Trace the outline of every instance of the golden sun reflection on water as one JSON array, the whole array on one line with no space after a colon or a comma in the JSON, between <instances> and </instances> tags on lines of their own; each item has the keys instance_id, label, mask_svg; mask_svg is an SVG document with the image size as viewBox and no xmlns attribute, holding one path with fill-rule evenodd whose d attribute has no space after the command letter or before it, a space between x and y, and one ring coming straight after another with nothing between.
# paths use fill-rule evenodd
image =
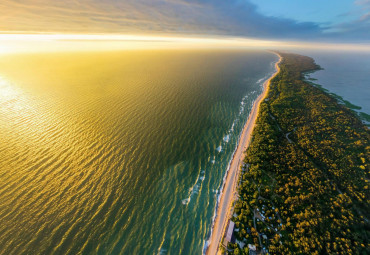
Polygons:
<instances>
[{"instance_id":1,"label":"golden sun reflection on water","mask_svg":"<svg viewBox=\"0 0 370 255\"><path fill-rule=\"evenodd\" d=\"M4 77L0 76L0 99L2 102L6 100L12 99L12 98L20 93L16 88L17 87L11 86L11 85Z\"/></svg>"},{"instance_id":2,"label":"golden sun reflection on water","mask_svg":"<svg viewBox=\"0 0 370 255\"><path fill-rule=\"evenodd\" d=\"M21 140L23 145L32 146L38 143L40 138L48 130L54 121L52 116L46 113L47 106L46 109L33 94L15 82L9 80L0 74L0 124L1 126L0 135L10 140L14 139Z\"/></svg>"},{"instance_id":3,"label":"golden sun reflection on water","mask_svg":"<svg viewBox=\"0 0 370 255\"><path fill-rule=\"evenodd\" d=\"M171 50L58 53L31 53L0 56L0 254L145 254L150 254L159 248L169 249L171 254L189 247L187 254L199 253L213 213L210 203L214 203L214 189L219 186L223 175L219 169L226 167L228 161L226 151L232 152L235 143L224 144L225 158L220 157L215 164L209 161L232 124L236 137L246 116L240 112L240 102L251 105L260 85L257 81L266 75L273 66L274 54L257 52L198 50ZM202 183L204 190L194 188L199 194L188 192L196 180ZM184 207L182 200L193 195L191 207ZM174 243L167 236L179 236L183 237ZM189 216L196 220L188 222Z\"/></svg>"},{"instance_id":4,"label":"golden sun reflection on water","mask_svg":"<svg viewBox=\"0 0 370 255\"><path fill-rule=\"evenodd\" d=\"M0 75L0 104L1 108L0 109L1 117L0 119L2 126L6 126L10 125L13 120L20 117L25 118L25 114L27 111L28 106L27 106L25 101L24 94L21 89L10 82L6 79Z\"/></svg>"}]
</instances>

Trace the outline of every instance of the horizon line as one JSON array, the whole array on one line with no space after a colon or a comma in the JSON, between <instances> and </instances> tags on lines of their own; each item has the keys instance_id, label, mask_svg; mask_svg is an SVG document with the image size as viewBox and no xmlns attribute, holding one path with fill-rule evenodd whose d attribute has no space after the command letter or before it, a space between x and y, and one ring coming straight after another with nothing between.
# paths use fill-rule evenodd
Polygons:
<instances>
[{"instance_id":1,"label":"horizon line","mask_svg":"<svg viewBox=\"0 0 370 255\"><path fill-rule=\"evenodd\" d=\"M113 49L117 49L121 46L123 49L146 48L164 48L168 47L172 48L203 47L207 46L217 48L253 48L268 49L272 48L283 49L291 48L324 49L329 50L333 49L342 50L351 50L370 51L370 43L338 43L318 42L296 41L283 41L232 36L208 36L188 35L152 34L148 35L140 34L97 33L92 34L76 33L62 33L42 32L22 33L7 31L0 31L0 53L10 53L20 51L45 51L45 48L38 49L38 45L32 45L32 42L42 42L43 47L48 46L52 51L65 48L72 49L74 45L66 45L72 43L80 47L77 43L88 42L91 44L89 48L93 46L103 49L102 45L97 44L108 44L105 46L114 46ZM31 43L30 47L21 44L23 42ZM118 44L126 41L126 45L120 45ZM156 45L145 45L150 42ZM53 41L55 45L52 45Z\"/></svg>"}]
</instances>

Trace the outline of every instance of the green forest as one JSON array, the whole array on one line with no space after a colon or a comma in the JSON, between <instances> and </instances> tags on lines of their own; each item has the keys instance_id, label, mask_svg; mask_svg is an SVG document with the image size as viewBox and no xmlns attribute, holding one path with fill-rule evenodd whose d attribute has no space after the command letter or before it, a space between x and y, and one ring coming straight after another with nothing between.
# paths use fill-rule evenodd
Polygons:
<instances>
[{"instance_id":1,"label":"green forest","mask_svg":"<svg viewBox=\"0 0 370 255\"><path fill-rule=\"evenodd\" d=\"M258 252L273 254L370 254L369 242L370 238L369 168L370 150L370 131L349 108L338 103L336 99L318 88L304 81L303 73L319 69L312 58L295 54L279 53L282 58L280 65L281 70L271 81L267 97L261 102L260 110L252 136L252 141L246 152L243 166L241 170L238 189L239 195L234 205L234 213L231 220L235 222L234 234L236 238L236 243L229 243L226 248L227 254L249 254L248 244L255 245Z\"/></svg>"}]
</instances>

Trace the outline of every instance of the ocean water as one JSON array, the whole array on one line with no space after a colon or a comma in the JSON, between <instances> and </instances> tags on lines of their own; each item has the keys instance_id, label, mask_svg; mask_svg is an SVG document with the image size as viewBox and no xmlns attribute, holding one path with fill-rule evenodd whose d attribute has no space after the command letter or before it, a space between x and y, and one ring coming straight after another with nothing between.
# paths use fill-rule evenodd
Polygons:
<instances>
[{"instance_id":1,"label":"ocean water","mask_svg":"<svg viewBox=\"0 0 370 255\"><path fill-rule=\"evenodd\" d=\"M302 54L309 56L315 59L316 63L320 65L323 69L310 74L309 77L317 80L312 81L318 84L330 92L342 97L345 101L346 100L362 109L354 109L358 112L363 112L370 115L370 52L346 51L314 51L303 51Z\"/></svg>"},{"instance_id":2,"label":"ocean water","mask_svg":"<svg viewBox=\"0 0 370 255\"><path fill-rule=\"evenodd\" d=\"M210 234L216 203L226 170L253 102L262 91L262 84L274 71L275 55L267 52L251 51L172 50L144 51L30 54L1 56L0 64L0 254L201 254Z\"/></svg>"}]
</instances>

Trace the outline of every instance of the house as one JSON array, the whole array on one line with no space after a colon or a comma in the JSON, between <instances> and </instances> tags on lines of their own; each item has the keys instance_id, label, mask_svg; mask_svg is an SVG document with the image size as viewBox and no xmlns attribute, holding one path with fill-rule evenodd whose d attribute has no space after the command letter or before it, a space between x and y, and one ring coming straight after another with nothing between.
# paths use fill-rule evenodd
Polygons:
<instances>
[{"instance_id":1,"label":"house","mask_svg":"<svg viewBox=\"0 0 370 255\"><path fill-rule=\"evenodd\" d=\"M249 255L257 255L257 250L255 245L249 244L248 243Z\"/></svg>"},{"instance_id":2,"label":"house","mask_svg":"<svg viewBox=\"0 0 370 255\"><path fill-rule=\"evenodd\" d=\"M261 214L257 211L255 214L255 216L256 218L261 220L262 222L263 219Z\"/></svg>"},{"instance_id":3,"label":"house","mask_svg":"<svg viewBox=\"0 0 370 255\"><path fill-rule=\"evenodd\" d=\"M233 234L234 230L235 224L233 221L229 220L226 230L224 240L223 242L224 246L228 246L226 245L230 242L234 242L235 240L235 238Z\"/></svg>"},{"instance_id":4,"label":"house","mask_svg":"<svg viewBox=\"0 0 370 255\"><path fill-rule=\"evenodd\" d=\"M262 254L267 254L268 253L268 249L265 247L262 248L264 253Z\"/></svg>"}]
</instances>

